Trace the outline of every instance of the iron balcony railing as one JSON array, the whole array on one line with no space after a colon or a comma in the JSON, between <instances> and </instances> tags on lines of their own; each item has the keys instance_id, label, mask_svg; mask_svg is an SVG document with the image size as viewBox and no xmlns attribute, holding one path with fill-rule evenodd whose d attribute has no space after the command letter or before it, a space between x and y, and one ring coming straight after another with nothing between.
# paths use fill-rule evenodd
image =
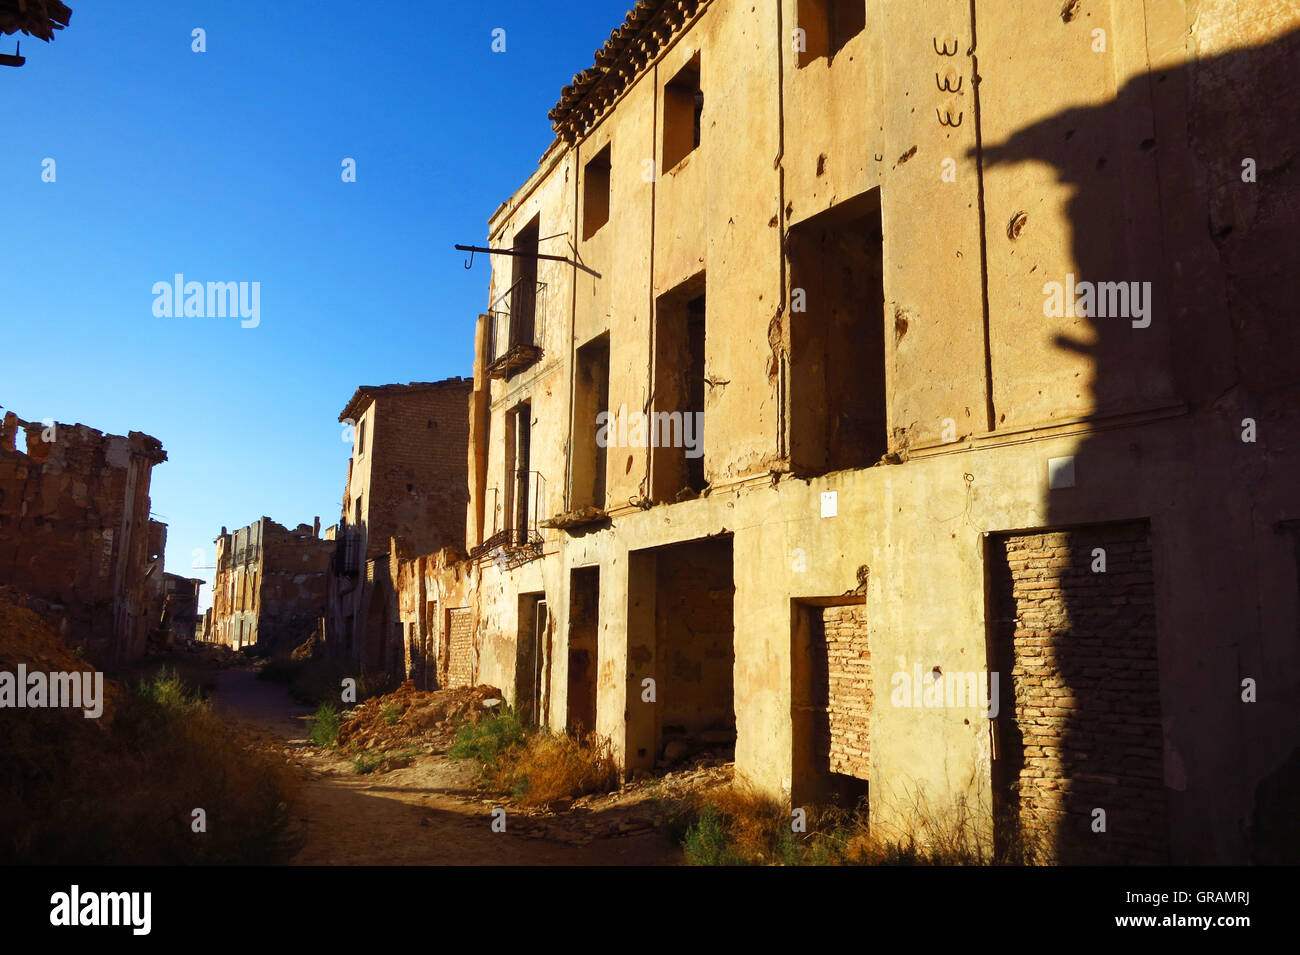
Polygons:
<instances>
[{"instance_id":1,"label":"iron balcony railing","mask_svg":"<svg viewBox=\"0 0 1300 955\"><path fill-rule=\"evenodd\" d=\"M502 549L505 559L511 567L540 556L540 549L543 539L540 528L546 496L546 479L539 471L519 470L514 473L508 494L502 494L501 489L494 487L486 490L492 504L490 531L484 541L473 550L473 555L479 557L485 556L498 549Z\"/></svg>"},{"instance_id":2,"label":"iron balcony railing","mask_svg":"<svg viewBox=\"0 0 1300 955\"><path fill-rule=\"evenodd\" d=\"M545 283L521 279L493 302L488 311L487 357L489 373L494 377L508 377L537 360L541 356L544 326Z\"/></svg>"}]
</instances>

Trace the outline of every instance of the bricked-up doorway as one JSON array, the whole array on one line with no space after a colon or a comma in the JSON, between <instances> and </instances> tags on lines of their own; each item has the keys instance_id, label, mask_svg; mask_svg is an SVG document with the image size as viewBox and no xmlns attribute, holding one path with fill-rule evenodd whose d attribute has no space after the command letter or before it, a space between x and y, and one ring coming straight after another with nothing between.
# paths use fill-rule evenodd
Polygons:
<instances>
[{"instance_id":1,"label":"bricked-up doorway","mask_svg":"<svg viewBox=\"0 0 1300 955\"><path fill-rule=\"evenodd\" d=\"M450 688L473 686L475 677L473 634L473 612L471 608L452 608L447 611L445 658L445 674L440 680L441 685Z\"/></svg>"},{"instance_id":2,"label":"bricked-up doorway","mask_svg":"<svg viewBox=\"0 0 1300 955\"><path fill-rule=\"evenodd\" d=\"M571 570L570 587L566 729L571 733L582 735L595 731L597 711L597 672L599 627L599 567L590 567Z\"/></svg>"},{"instance_id":3,"label":"bricked-up doorway","mask_svg":"<svg viewBox=\"0 0 1300 955\"><path fill-rule=\"evenodd\" d=\"M864 597L842 598L811 598L792 601L792 735L793 749L792 798L796 803L834 804L851 809L867 796L870 758L870 719L872 703L871 665Z\"/></svg>"},{"instance_id":4,"label":"bricked-up doorway","mask_svg":"<svg viewBox=\"0 0 1300 955\"><path fill-rule=\"evenodd\" d=\"M733 539L727 535L632 552L629 559L628 646L628 763L630 767L673 764L707 756L727 760L734 759L736 728L734 693L734 608ZM647 679L653 679L653 700L647 699Z\"/></svg>"},{"instance_id":5,"label":"bricked-up doorway","mask_svg":"<svg viewBox=\"0 0 1300 955\"><path fill-rule=\"evenodd\" d=\"M1166 862L1167 840L1152 551L1149 522L1142 520L989 536L987 540L990 613L990 669L1000 673L999 713L996 719L993 770L995 835L1003 852L1023 834L1040 846L1046 860L1064 864L1141 864ZM1105 810L1105 832L1096 831L1098 809Z\"/></svg>"}]
</instances>

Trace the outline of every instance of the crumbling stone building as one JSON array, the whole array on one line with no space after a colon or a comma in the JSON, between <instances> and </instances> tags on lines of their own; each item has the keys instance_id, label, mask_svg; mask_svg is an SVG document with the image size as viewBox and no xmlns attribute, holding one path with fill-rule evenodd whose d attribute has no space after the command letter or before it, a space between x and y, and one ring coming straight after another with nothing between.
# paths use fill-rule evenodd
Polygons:
<instances>
[{"instance_id":1,"label":"crumbling stone building","mask_svg":"<svg viewBox=\"0 0 1300 955\"><path fill-rule=\"evenodd\" d=\"M104 663L125 662L143 653L149 633L159 625L163 599L162 583L166 525L149 519L151 469L168 458L158 440L140 432L112 436L80 424L32 423L6 411L0 429L0 585L41 602L40 609L58 625L62 635ZM24 431L26 452L16 449L18 431Z\"/></svg>"},{"instance_id":2,"label":"crumbling stone building","mask_svg":"<svg viewBox=\"0 0 1300 955\"><path fill-rule=\"evenodd\" d=\"M203 626L204 639L239 649L255 645L266 653L290 650L309 638L325 615L335 543L320 536L319 518L290 530L264 516L257 521L230 534L224 526L216 541L216 569L213 587L213 604Z\"/></svg>"},{"instance_id":3,"label":"crumbling stone building","mask_svg":"<svg viewBox=\"0 0 1300 955\"><path fill-rule=\"evenodd\" d=\"M202 616L197 612L200 590L205 581L201 578L190 578L170 573L163 573L164 604L162 611L161 625L174 639L193 642L198 634L198 629Z\"/></svg>"},{"instance_id":4,"label":"crumbling stone building","mask_svg":"<svg viewBox=\"0 0 1300 955\"><path fill-rule=\"evenodd\" d=\"M393 569L397 556L463 546L468 500L467 466L469 442L468 402L473 382L455 376L441 381L359 387L338 417L352 431L353 449L348 465L330 587L326 642L332 652L354 661L366 671L395 674L405 667L403 632L398 611Z\"/></svg>"},{"instance_id":5,"label":"crumbling stone building","mask_svg":"<svg viewBox=\"0 0 1300 955\"><path fill-rule=\"evenodd\" d=\"M488 312L478 320L471 416L467 561L433 553L396 560L402 624L439 681L495 683L537 723L607 734L628 771L699 752L734 756L738 774L794 804L868 792L873 826L910 825L918 812L973 819L1003 845L1029 835L1056 862L1296 860L1298 847L1282 842L1300 768L1300 612L1297 599L1300 460L1295 261L1300 243L1296 102L1275 87L1300 52L1300 12L1287 0L1131 0L895 2L641 0L549 114L558 136L537 170L489 219L493 264Z\"/></svg>"}]
</instances>

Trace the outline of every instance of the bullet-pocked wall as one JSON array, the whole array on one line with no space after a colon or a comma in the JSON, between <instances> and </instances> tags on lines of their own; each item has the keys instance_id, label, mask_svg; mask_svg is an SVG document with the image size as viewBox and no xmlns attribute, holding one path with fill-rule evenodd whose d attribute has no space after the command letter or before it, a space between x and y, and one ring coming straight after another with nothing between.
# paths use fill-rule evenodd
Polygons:
<instances>
[{"instance_id":1,"label":"bullet-pocked wall","mask_svg":"<svg viewBox=\"0 0 1300 955\"><path fill-rule=\"evenodd\" d=\"M515 694L522 594L545 595L552 633L548 720L560 730L590 684L571 671L595 642L597 724L629 768L667 762L661 731L685 686L655 662L659 567L647 555L712 537L730 540L736 772L795 803L826 790L815 735L794 711L814 705L798 632L808 607L862 607L850 645L869 659L867 746L853 747L842 719L835 773L868 785L872 825L904 827L921 806L937 818L965 818L991 843L1007 749L999 746L992 679L1014 687L993 649L998 625L1032 630L1028 602L998 617L993 542L1113 524L1149 527L1152 654L1122 672L1120 704L1159 722L1159 743L1145 722L1139 771L1099 750L1097 774L1148 783L1158 762L1160 796L1138 815L1110 811L1106 830L1046 835L1059 858L1081 837L1100 859L1147 851L1174 861L1238 861L1272 851L1267 834L1281 832L1299 721L1293 680L1252 696L1262 674L1297 674L1295 390L1260 328L1294 352L1296 330L1281 321L1296 284L1272 265L1296 249L1294 141L1271 131L1246 156L1241 117L1297 108L1270 91L1269 79L1293 52L1300 16L1285 3L1115 1L1044 5L1026 0L868 1L861 22L825 2L642 4L551 114L559 137L534 176L490 220L493 245L569 232L583 267L542 260L535 280L547 286L541 354L495 378L481 325L475 387L491 393L474 438L487 472L470 507L484 513L482 541L510 525L509 484L523 453L519 414L528 409L527 466L545 478L533 552L488 547L472 570L479 675ZM593 369L607 337L608 412L628 424L606 432L603 506L592 500ZM690 404L682 373L702 385L703 437L686 456L685 429L632 419ZM1087 708L1111 704L1058 660L1037 684ZM659 338L681 332L668 310L703 300L703 372L690 350ZM1064 586L1042 639L1065 647L1089 607ZM1041 744L1031 766L1049 783L1071 786L1072 764ZM493 309L520 276L498 260L491 280ZM817 366L861 389L817 388ZM1060 751L1088 740L1065 721ZM1111 786L1094 800L1113 811L1124 786ZM677 459L702 460L701 488ZM594 639L585 588L596 573ZM846 699L823 706L845 715L864 704ZM844 306L879 296L873 312ZM953 699L949 687L983 687Z\"/></svg>"}]
</instances>

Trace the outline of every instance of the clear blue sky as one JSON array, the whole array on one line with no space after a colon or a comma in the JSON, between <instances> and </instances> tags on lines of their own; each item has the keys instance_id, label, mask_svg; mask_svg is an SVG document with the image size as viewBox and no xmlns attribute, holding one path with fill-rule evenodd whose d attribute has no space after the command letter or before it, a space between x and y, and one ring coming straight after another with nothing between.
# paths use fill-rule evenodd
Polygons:
<instances>
[{"instance_id":1,"label":"clear blue sky","mask_svg":"<svg viewBox=\"0 0 1300 955\"><path fill-rule=\"evenodd\" d=\"M83 423L109 433L141 430L161 439L170 459L153 471L152 508L169 525L166 569L211 580L212 570L190 571L195 547L213 564L213 537L266 515L291 527L320 514L324 526L337 522L348 454L337 417L357 385L437 379L471 373L474 320L487 303L488 260L480 255L469 272L453 243L483 244L488 216L533 171L553 136L545 113L622 20L632 0L499 0L371 4L326 0L303 4L70 2L73 21L50 45L21 35L24 68L0 68L1 212L7 236L0 264L0 405L27 419ZM260 325L243 329L238 318L155 318L153 285L180 272L189 280L261 282ZM192 29L205 28L207 53L192 53ZM357 160L357 182L340 180L344 157ZM506 53L491 52L493 29L506 30ZM54 158L56 182L42 182L42 162ZM0 51L13 53L14 36L0 38Z\"/></svg>"}]
</instances>

